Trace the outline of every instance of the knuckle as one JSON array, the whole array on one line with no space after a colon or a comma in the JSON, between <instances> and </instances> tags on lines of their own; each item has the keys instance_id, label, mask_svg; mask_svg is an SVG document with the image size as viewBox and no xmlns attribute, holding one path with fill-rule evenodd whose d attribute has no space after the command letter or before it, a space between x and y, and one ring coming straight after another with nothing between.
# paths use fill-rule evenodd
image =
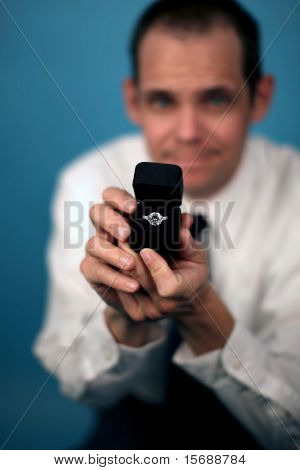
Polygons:
<instances>
[{"instance_id":1,"label":"knuckle","mask_svg":"<svg viewBox=\"0 0 300 470\"><path fill-rule=\"evenodd\" d=\"M171 291L168 285L159 285L157 288L159 294L161 298L166 298L171 296Z\"/></svg>"},{"instance_id":2,"label":"knuckle","mask_svg":"<svg viewBox=\"0 0 300 470\"><path fill-rule=\"evenodd\" d=\"M93 221L95 221L95 217L96 213L99 209L100 204L98 203L94 204L93 204L89 210L89 218Z\"/></svg>"},{"instance_id":3,"label":"knuckle","mask_svg":"<svg viewBox=\"0 0 300 470\"><path fill-rule=\"evenodd\" d=\"M159 294L162 298L166 298L170 296L169 292L164 288L158 288L158 292Z\"/></svg>"},{"instance_id":4,"label":"knuckle","mask_svg":"<svg viewBox=\"0 0 300 470\"><path fill-rule=\"evenodd\" d=\"M169 284L165 283L159 286L158 287L158 292L161 297L164 298L172 297L176 295L177 293L177 287L172 285L167 285Z\"/></svg>"},{"instance_id":5,"label":"knuckle","mask_svg":"<svg viewBox=\"0 0 300 470\"><path fill-rule=\"evenodd\" d=\"M161 312L164 313L171 313L176 310L176 302L172 300L166 299L164 299L160 301L159 306Z\"/></svg>"},{"instance_id":6,"label":"knuckle","mask_svg":"<svg viewBox=\"0 0 300 470\"><path fill-rule=\"evenodd\" d=\"M144 307L143 303L135 296L137 302L135 306L131 308L129 313L132 319L137 322L140 322L146 319L147 317Z\"/></svg>"},{"instance_id":7,"label":"knuckle","mask_svg":"<svg viewBox=\"0 0 300 470\"><path fill-rule=\"evenodd\" d=\"M179 273L175 273L175 277L169 280L169 282L162 282L158 287L158 291L161 297L165 298L166 297L176 298L184 293L184 287L185 287L182 282L181 277L177 274Z\"/></svg>"},{"instance_id":8,"label":"knuckle","mask_svg":"<svg viewBox=\"0 0 300 470\"><path fill-rule=\"evenodd\" d=\"M80 267L80 272L84 275L86 271L87 258L85 256L82 261L80 263L79 269Z\"/></svg>"},{"instance_id":9,"label":"knuckle","mask_svg":"<svg viewBox=\"0 0 300 470\"><path fill-rule=\"evenodd\" d=\"M112 285L109 283L104 282L103 277L103 268L101 264L100 266L98 266L95 273L97 281L98 282L100 282L107 285Z\"/></svg>"},{"instance_id":10,"label":"knuckle","mask_svg":"<svg viewBox=\"0 0 300 470\"><path fill-rule=\"evenodd\" d=\"M89 216L92 221L94 218L94 213L96 204L95 204L91 206L89 210Z\"/></svg>"},{"instance_id":11,"label":"knuckle","mask_svg":"<svg viewBox=\"0 0 300 470\"><path fill-rule=\"evenodd\" d=\"M144 276L144 271L142 269L136 268L134 268L130 270L135 279L140 282L141 281L143 280Z\"/></svg>"},{"instance_id":12,"label":"knuckle","mask_svg":"<svg viewBox=\"0 0 300 470\"><path fill-rule=\"evenodd\" d=\"M141 314L136 307L135 309L129 308L127 306L126 310L127 314L128 314L132 321L140 321L142 319L142 315Z\"/></svg>"},{"instance_id":13,"label":"knuckle","mask_svg":"<svg viewBox=\"0 0 300 470\"><path fill-rule=\"evenodd\" d=\"M105 188L104 188L101 195L103 200L105 200L107 197L108 192L110 191L111 187L107 187Z\"/></svg>"},{"instance_id":14,"label":"knuckle","mask_svg":"<svg viewBox=\"0 0 300 470\"><path fill-rule=\"evenodd\" d=\"M128 313L128 314L132 321L133 322L138 323L136 322L141 322L143 320L142 317L138 316L139 315L135 312L133 313Z\"/></svg>"},{"instance_id":15,"label":"knuckle","mask_svg":"<svg viewBox=\"0 0 300 470\"><path fill-rule=\"evenodd\" d=\"M160 318L161 315L159 311L155 310L150 310L147 314L147 315L150 319L155 320L159 318Z\"/></svg>"},{"instance_id":16,"label":"knuckle","mask_svg":"<svg viewBox=\"0 0 300 470\"><path fill-rule=\"evenodd\" d=\"M109 186L103 189L102 194L101 194L103 201L107 202L111 202L110 201L113 193L114 194L115 194L121 190L117 187Z\"/></svg>"},{"instance_id":17,"label":"knuckle","mask_svg":"<svg viewBox=\"0 0 300 470\"><path fill-rule=\"evenodd\" d=\"M97 238L96 236L93 236L87 241L86 246L86 251L87 253L92 252L95 248L97 244L98 239Z\"/></svg>"},{"instance_id":18,"label":"knuckle","mask_svg":"<svg viewBox=\"0 0 300 470\"><path fill-rule=\"evenodd\" d=\"M184 221L184 225L188 228L190 228L193 223L193 219L192 215L187 212L185 212L184 214L183 212Z\"/></svg>"},{"instance_id":19,"label":"knuckle","mask_svg":"<svg viewBox=\"0 0 300 470\"><path fill-rule=\"evenodd\" d=\"M162 276L167 270L167 266L168 266L166 262L163 262L153 268L153 273L158 276Z\"/></svg>"},{"instance_id":20,"label":"knuckle","mask_svg":"<svg viewBox=\"0 0 300 470\"><path fill-rule=\"evenodd\" d=\"M143 323L141 322L145 321L146 317L147 316L143 315L139 317L134 319L135 322L138 323Z\"/></svg>"},{"instance_id":21,"label":"knuckle","mask_svg":"<svg viewBox=\"0 0 300 470\"><path fill-rule=\"evenodd\" d=\"M124 211L127 212L131 212L131 211L134 206L135 209L136 205L136 200L126 193L125 195L124 204Z\"/></svg>"},{"instance_id":22,"label":"knuckle","mask_svg":"<svg viewBox=\"0 0 300 470\"><path fill-rule=\"evenodd\" d=\"M136 309L135 315L134 315L136 320L141 320L145 318L145 315L143 307L142 308L141 304L138 304L137 308Z\"/></svg>"}]
</instances>

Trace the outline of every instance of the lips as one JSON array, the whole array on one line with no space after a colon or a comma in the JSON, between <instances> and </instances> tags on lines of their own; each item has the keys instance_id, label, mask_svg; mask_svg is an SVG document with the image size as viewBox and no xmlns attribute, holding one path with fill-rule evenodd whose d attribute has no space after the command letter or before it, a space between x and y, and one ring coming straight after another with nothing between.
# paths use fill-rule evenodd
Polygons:
<instances>
[{"instance_id":1,"label":"lips","mask_svg":"<svg viewBox=\"0 0 300 470\"><path fill-rule=\"evenodd\" d=\"M165 155L161 162L169 163L177 165L181 167L183 171L189 168L194 168L195 170L205 168L217 160L215 159L220 157L220 151L213 149L205 149L205 152L199 152L199 148L192 153L190 148L188 153L184 151L180 152L180 153L169 151Z\"/></svg>"},{"instance_id":2,"label":"lips","mask_svg":"<svg viewBox=\"0 0 300 470\"><path fill-rule=\"evenodd\" d=\"M201 166L204 164L210 163L215 156L215 155L204 156L202 155L198 156L194 155L193 157L189 158L188 157L183 160L178 160L174 161L174 163L183 168L192 166L193 167Z\"/></svg>"},{"instance_id":3,"label":"lips","mask_svg":"<svg viewBox=\"0 0 300 470\"><path fill-rule=\"evenodd\" d=\"M197 160L205 160L213 157L217 155L219 152L218 150L210 149L212 150L206 149L202 151L199 148L193 152L189 151L189 153L187 152L181 152L177 157L173 154L169 153L169 158L171 158L175 161L182 162L194 160L197 156Z\"/></svg>"}]
</instances>

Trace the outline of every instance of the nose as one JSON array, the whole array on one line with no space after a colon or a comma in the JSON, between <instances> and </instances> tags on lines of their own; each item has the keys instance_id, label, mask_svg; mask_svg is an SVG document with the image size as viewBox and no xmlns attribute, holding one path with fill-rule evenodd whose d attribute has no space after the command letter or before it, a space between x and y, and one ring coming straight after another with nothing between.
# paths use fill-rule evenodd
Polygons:
<instances>
[{"instance_id":1,"label":"nose","mask_svg":"<svg viewBox=\"0 0 300 470\"><path fill-rule=\"evenodd\" d=\"M201 128L199 120L199 115L197 110L192 106L186 106L179 111L177 125L177 137L180 142L185 144L192 143L198 143L201 139Z\"/></svg>"}]
</instances>

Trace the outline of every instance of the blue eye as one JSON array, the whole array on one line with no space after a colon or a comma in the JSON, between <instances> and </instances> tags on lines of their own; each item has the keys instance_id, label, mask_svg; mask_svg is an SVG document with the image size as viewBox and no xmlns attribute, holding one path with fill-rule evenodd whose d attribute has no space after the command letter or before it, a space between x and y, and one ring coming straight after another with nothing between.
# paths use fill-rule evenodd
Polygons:
<instances>
[{"instance_id":1,"label":"blue eye","mask_svg":"<svg viewBox=\"0 0 300 470\"><path fill-rule=\"evenodd\" d=\"M161 107L163 108L169 105L170 104L170 100L168 98L164 97L160 97L155 100L155 104L156 104Z\"/></svg>"},{"instance_id":2,"label":"blue eye","mask_svg":"<svg viewBox=\"0 0 300 470\"><path fill-rule=\"evenodd\" d=\"M213 105L218 107L219 106L223 105L225 102L226 101L224 97L212 97L210 100L210 101Z\"/></svg>"}]
</instances>

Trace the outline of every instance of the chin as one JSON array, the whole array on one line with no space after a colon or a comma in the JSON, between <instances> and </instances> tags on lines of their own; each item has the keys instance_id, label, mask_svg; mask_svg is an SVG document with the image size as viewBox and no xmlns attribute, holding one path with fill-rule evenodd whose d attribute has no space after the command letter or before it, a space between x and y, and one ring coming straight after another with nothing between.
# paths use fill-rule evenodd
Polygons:
<instances>
[{"instance_id":1,"label":"chin","mask_svg":"<svg viewBox=\"0 0 300 470\"><path fill-rule=\"evenodd\" d=\"M205 194L208 185L199 184L199 183L196 185L184 185L184 192L188 195L194 197L198 197L202 194Z\"/></svg>"},{"instance_id":2,"label":"chin","mask_svg":"<svg viewBox=\"0 0 300 470\"><path fill-rule=\"evenodd\" d=\"M196 172L194 173L190 170L185 176L183 172L184 184L185 188L191 188L191 189L199 187L204 187L210 184L211 179L210 175Z\"/></svg>"},{"instance_id":3,"label":"chin","mask_svg":"<svg viewBox=\"0 0 300 470\"><path fill-rule=\"evenodd\" d=\"M200 176L195 175L194 177L190 177L187 175L184 179L184 192L189 195L195 197L204 197L210 193L212 188L214 187L214 180L211 178L205 178L204 175Z\"/></svg>"}]
</instances>

